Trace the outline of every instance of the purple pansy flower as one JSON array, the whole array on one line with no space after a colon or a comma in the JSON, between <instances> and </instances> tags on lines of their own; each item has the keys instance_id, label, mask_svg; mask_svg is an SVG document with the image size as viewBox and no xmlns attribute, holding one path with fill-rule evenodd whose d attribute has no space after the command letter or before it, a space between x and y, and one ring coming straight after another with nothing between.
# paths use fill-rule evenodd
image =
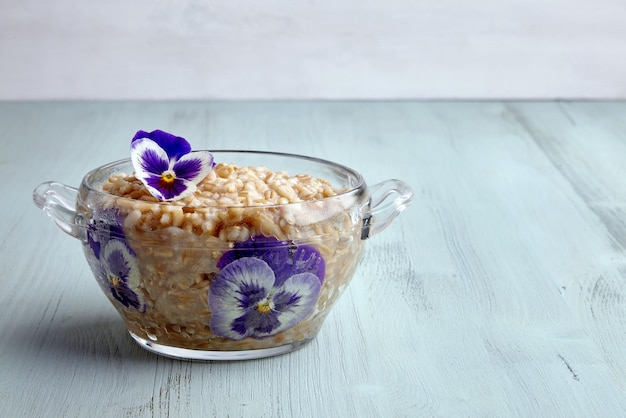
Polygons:
<instances>
[{"instance_id":1,"label":"purple pansy flower","mask_svg":"<svg viewBox=\"0 0 626 418\"><path fill-rule=\"evenodd\" d=\"M191 146L185 139L160 130L156 130L150 133L139 130L131 141L131 158L135 171L135 175L146 187L151 194L160 200L176 200L193 193L196 189L196 185L209 174L214 165L213 156L209 151L197 151L191 152Z\"/></svg>"},{"instance_id":2,"label":"purple pansy flower","mask_svg":"<svg viewBox=\"0 0 626 418\"><path fill-rule=\"evenodd\" d=\"M127 244L125 234L122 227L123 219L118 210L113 208L96 209L87 225L87 241L84 246L84 250L91 268L94 273L99 284L113 299L128 308L133 308L145 312L145 300L139 287L140 279L135 253Z\"/></svg>"},{"instance_id":3,"label":"purple pansy flower","mask_svg":"<svg viewBox=\"0 0 626 418\"><path fill-rule=\"evenodd\" d=\"M212 315L210 325L213 332L220 336L233 339L241 339L249 337L261 338L277 334L296 324L308 316L314 309L325 276L325 262L318 250L308 245L297 245L291 241L281 241L275 238L260 235L243 242L235 243L233 249L224 253L216 264L221 270L210 285L208 300Z\"/></svg>"},{"instance_id":4,"label":"purple pansy flower","mask_svg":"<svg viewBox=\"0 0 626 418\"><path fill-rule=\"evenodd\" d=\"M123 241L117 240L111 240L105 245L101 255L100 264L99 280L102 285L108 289L113 298L128 308L134 308L142 312L145 310L145 302L139 289L139 285L140 281L138 268L135 257L131 250Z\"/></svg>"},{"instance_id":5,"label":"purple pansy flower","mask_svg":"<svg viewBox=\"0 0 626 418\"><path fill-rule=\"evenodd\" d=\"M209 289L208 301L212 314L210 325L215 334L222 337L238 340L250 337L261 338L277 334L293 326L308 316L314 309L321 287L320 279L314 274L309 272L298 273L280 281L266 261L255 257L242 257L229 263L216 275Z\"/></svg>"}]
</instances>

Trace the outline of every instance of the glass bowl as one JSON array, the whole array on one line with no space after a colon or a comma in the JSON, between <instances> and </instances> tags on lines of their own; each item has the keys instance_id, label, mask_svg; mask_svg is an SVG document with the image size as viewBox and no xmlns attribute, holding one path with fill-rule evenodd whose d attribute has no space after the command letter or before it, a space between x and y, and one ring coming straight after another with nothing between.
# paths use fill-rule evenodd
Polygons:
<instances>
[{"instance_id":1,"label":"glass bowl","mask_svg":"<svg viewBox=\"0 0 626 418\"><path fill-rule=\"evenodd\" d=\"M87 173L78 189L55 182L42 183L33 193L34 201L62 230L81 241L86 259L100 287L124 320L130 334L142 347L159 354L178 358L202 360L228 360L260 358L290 352L303 346L315 337L329 312L352 278L362 257L366 240L386 228L411 201L413 194L408 184L398 180L386 180L369 188L359 173L340 164L299 155L252 151L212 151L216 161L231 162L239 166L265 167L274 172L285 172L328 180L337 192L332 196L297 202L278 204L247 203L228 201L219 204L203 205L145 200L119 196L103 191L103 186L117 176L134 173L129 159L108 164ZM276 188L276 192L289 197L289 190Z\"/></svg>"}]
</instances>

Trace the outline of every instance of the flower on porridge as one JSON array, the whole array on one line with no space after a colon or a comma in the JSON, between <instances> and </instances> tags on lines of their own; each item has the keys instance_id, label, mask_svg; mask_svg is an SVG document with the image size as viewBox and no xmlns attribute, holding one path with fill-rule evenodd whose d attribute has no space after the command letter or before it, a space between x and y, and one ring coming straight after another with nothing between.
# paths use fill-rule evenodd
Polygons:
<instances>
[{"instance_id":1,"label":"flower on porridge","mask_svg":"<svg viewBox=\"0 0 626 418\"><path fill-rule=\"evenodd\" d=\"M133 252L125 243L119 240L111 240L105 245L101 259L100 270L100 281L103 286L107 287L113 298L128 308L134 308L143 312L145 309L145 302L139 290L139 284L140 280L137 263Z\"/></svg>"},{"instance_id":2,"label":"flower on porridge","mask_svg":"<svg viewBox=\"0 0 626 418\"><path fill-rule=\"evenodd\" d=\"M321 284L319 278L314 274L309 272L297 273L281 281L266 261L255 257L242 257L227 264L215 277L209 289L208 301L212 314L210 325L215 334L222 337L239 340L249 337L260 338L271 336L290 328L308 316L313 310L319 295Z\"/></svg>"},{"instance_id":3,"label":"flower on porridge","mask_svg":"<svg viewBox=\"0 0 626 418\"><path fill-rule=\"evenodd\" d=\"M196 190L196 185L209 174L214 165L213 155L207 151L191 151L191 146L185 139L160 130L156 130L150 133L139 130L131 141L131 158L135 171L135 175L145 186L152 195L158 199L167 201L179 199L191 194Z\"/></svg>"}]
</instances>

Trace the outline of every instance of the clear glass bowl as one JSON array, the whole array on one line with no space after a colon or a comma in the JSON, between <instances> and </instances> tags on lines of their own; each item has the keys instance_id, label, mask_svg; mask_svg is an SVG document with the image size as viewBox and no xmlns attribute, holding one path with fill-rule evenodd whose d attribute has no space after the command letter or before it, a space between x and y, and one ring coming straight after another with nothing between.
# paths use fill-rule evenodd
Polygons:
<instances>
[{"instance_id":1,"label":"clear glass bowl","mask_svg":"<svg viewBox=\"0 0 626 418\"><path fill-rule=\"evenodd\" d=\"M33 200L62 230L81 241L85 256L101 288L123 318L130 334L143 347L158 354L185 359L212 360L252 359L286 353L301 347L315 337L331 308L351 280L362 256L366 239L386 228L409 203L413 195L409 186L398 180L387 180L369 188L360 173L339 164L298 155L251 151L212 151L216 160L243 166L266 167L275 172L282 171L326 179L339 191L336 195L315 200L274 205L236 205L186 206L179 202L157 202L120 197L103 191L102 187L112 176L134 172L130 159L118 161L93 170L85 176L79 189L54 182L42 183L33 193Z\"/></svg>"}]
</instances>

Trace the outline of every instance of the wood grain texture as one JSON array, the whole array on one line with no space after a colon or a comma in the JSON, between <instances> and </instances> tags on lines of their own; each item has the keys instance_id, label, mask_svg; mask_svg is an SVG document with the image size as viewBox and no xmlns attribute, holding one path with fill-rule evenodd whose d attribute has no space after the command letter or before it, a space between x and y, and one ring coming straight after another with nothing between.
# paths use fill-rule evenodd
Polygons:
<instances>
[{"instance_id":1,"label":"wood grain texture","mask_svg":"<svg viewBox=\"0 0 626 418\"><path fill-rule=\"evenodd\" d=\"M0 191L5 200L0 227L0 281L0 415L15 417L51 416L154 417L192 416L269 417L563 416L620 416L626 414L626 223L626 102L111 102L0 103ZM390 227L367 242L366 254L356 276L311 345L285 356L245 362L204 363L179 361L153 356L135 344L90 274L78 242L63 234L32 205L30 192L40 181L57 180L76 187L87 170L128 155L128 140L137 129L169 129L192 140L195 148L271 150L307 154L340 162L361 172L370 185L388 178L404 179L415 189L415 201Z\"/></svg>"}]
</instances>

